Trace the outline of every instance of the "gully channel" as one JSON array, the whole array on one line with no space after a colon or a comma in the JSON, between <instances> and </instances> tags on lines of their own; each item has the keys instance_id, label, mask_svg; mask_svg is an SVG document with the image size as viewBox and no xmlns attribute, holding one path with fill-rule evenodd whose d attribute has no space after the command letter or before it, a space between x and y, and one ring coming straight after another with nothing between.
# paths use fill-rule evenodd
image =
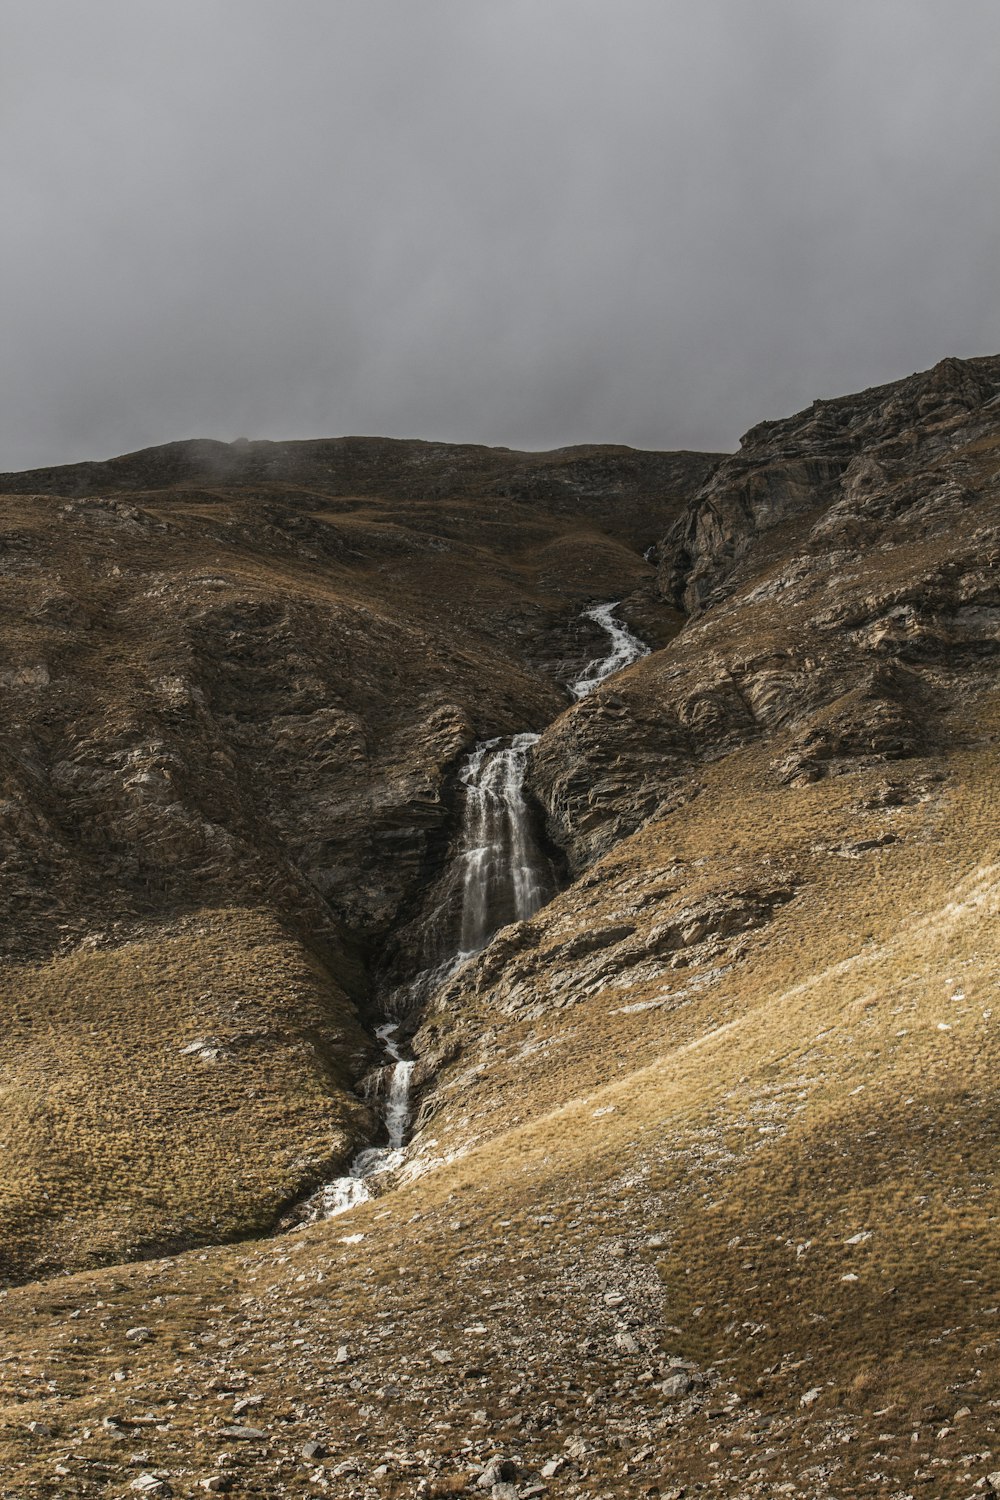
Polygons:
<instances>
[{"instance_id":1,"label":"gully channel","mask_svg":"<svg viewBox=\"0 0 1000 1500\"><path fill-rule=\"evenodd\" d=\"M503 925L529 918L556 893L553 870L536 837L531 810L523 793L530 751L540 736L523 732L513 737L481 741L471 751L458 774L463 796L463 821L457 855L461 903L458 947L430 973L422 975L402 994L427 996L486 944ZM411 1083L414 1061L404 1055L398 1032L407 1012L413 1008L403 1000L375 1031L385 1051L385 1066L372 1075L373 1091L384 1088L383 1119L385 1142L360 1149L346 1173L314 1193L308 1205L309 1218L320 1219L338 1215L371 1198L373 1178L401 1166L412 1112ZM650 649L613 615L618 601L590 607L583 615L608 633L611 649L605 656L594 659L568 687L574 699L582 699L613 674L632 664Z\"/></svg>"}]
</instances>

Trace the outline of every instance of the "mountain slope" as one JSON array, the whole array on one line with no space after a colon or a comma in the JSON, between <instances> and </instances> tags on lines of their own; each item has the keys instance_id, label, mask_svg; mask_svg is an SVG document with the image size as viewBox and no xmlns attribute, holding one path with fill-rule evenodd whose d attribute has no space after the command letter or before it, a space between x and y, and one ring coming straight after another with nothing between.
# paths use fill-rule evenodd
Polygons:
<instances>
[{"instance_id":1,"label":"mountain slope","mask_svg":"<svg viewBox=\"0 0 1000 1500\"><path fill-rule=\"evenodd\" d=\"M476 737L545 724L568 700L561 681L598 631L577 617L606 587L631 595L649 628L671 635L680 617L656 597L653 568L633 546L634 514L644 513L643 547L675 516L712 458L595 450L536 456L364 440L309 444L177 445L101 465L6 477L0 577L0 671L7 711L0 732L0 950L8 959L0 991L8 1128L0 1134L4 1208L0 1264L6 1277L260 1231L340 1167L375 1126L353 1087L379 1057L369 1025L395 929L405 920L450 836L457 765ZM610 468L608 494L594 488Z\"/></svg>"},{"instance_id":2,"label":"mountain slope","mask_svg":"<svg viewBox=\"0 0 1000 1500\"><path fill-rule=\"evenodd\" d=\"M414 1038L418 1111L405 1165L368 1204L284 1235L12 1287L4 1299L9 1354L0 1424L0 1459L23 1495L123 1493L134 1472L185 1496L209 1479L237 1494L446 1495L968 1496L999 1491L995 991L1000 870L995 799L1000 625L1000 359L958 362L755 429L740 449L658 512L657 585L609 507L580 520L515 507L502 534L477 495L417 507L398 498L361 507L362 531L434 526L461 550L446 563L411 539L388 579L366 562L365 587L394 633L365 628L380 669L353 668L351 710L368 725L398 724L399 757L421 756L421 792L400 794L394 775L330 768L330 803L349 815L323 827L351 881L319 879L332 855L299 833L313 789L269 812L263 771L246 784L247 849L232 869L281 868L323 896L307 908L260 881L253 906L314 955L343 1030L312 1045L364 1072L370 985L405 979L456 839L455 765L475 736L541 730L530 777L565 888L530 920L507 926L431 995ZM627 593L626 616L660 648L573 704L559 686L594 648L569 622L583 604ZM356 1102L287 1085L284 1123L241 1098L254 1141L294 1142L316 1129L364 1130ZM260 721L276 736L266 674L230 691L229 644L213 647L212 714L241 748ZM431 733L408 715L420 691L457 709ZM349 563L324 556L307 576L346 593ZM306 1010L289 1005L279 1057L293 1055ZM266 961L315 999L287 952ZM202 867L182 862L184 889L201 890ZM293 572L269 559L275 600ZM26 930L40 962L46 917ZM64 921L86 921L82 893ZM260 503L227 491L226 508Z\"/></svg>"}]
</instances>

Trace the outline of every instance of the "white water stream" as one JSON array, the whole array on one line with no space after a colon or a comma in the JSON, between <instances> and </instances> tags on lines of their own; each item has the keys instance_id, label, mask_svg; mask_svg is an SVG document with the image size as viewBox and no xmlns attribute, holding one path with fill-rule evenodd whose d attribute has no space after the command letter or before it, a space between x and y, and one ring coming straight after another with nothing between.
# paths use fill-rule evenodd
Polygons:
<instances>
[{"instance_id":1,"label":"white water stream","mask_svg":"<svg viewBox=\"0 0 1000 1500\"><path fill-rule=\"evenodd\" d=\"M388 1140L384 1145L364 1147L351 1160L348 1174L333 1181L320 1190L315 1203L313 1217L317 1219L332 1217L356 1206L371 1197L366 1179L400 1165L410 1117L410 1083L414 1062L403 1057L395 1036L399 1023L387 1022L375 1031L392 1065L383 1118Z\"/></svg>"},{"instance_id":2,"label":"white water stream","mask_svg":"<svg viewBox=\"0 0 1000 1500\"><path fill-rule=\"evenodd\" d=\"M458 774L464 793L463 821L457 856L461 887L461 910L457 949L453 956L414 982L426 994L439 987L460 965L482 949L502 926L531 917L555 892L552 869L535 836L524 789L530 751L540 736L524 732L507 739L499 738L477 743ZM324 1186L312 1201L312 1218L321 1219L341 1214L370 1198L369 1179L400 1166L411 1119L411 1084L414 1061L403 1056L397 1037L400 1020L387 1019L376 1031L391 1068L382 1112L387 1142L364 1148L353 1157L347 1174ZM611 675L649 652L649 648L613 617L617 602L586 609L585 616L600 625L610 636L611 652L590 663L569 688L580 700ZM374 1075L375 1090L381 1089L386 1068Z\"/></svg>"},{"instance_id":3,"label":"white water stream","mask_svg":"<svg viewBox=\"0 0 1000 1500\"><path fill-rule=\"evenodd\" d=\"M613 617L620 601L593 606L584 612L584 617L593 621L608 633L611 643L611 651L607 656L590 662L579 678L568 685L574 698L581 699L589 694L609 677L649 653L650 648L630 631L626 625Z\"/></svg>"},{"instance_id":4,"label":"white water stream","mask_svg":"<svg viewBox=\"0 0 1000 1500\"><path fill-rule=\"evenodd\" d=\"M501 926L531 917L553 894L550 866L535 838L523 791L529 752L540 736L522 732L508 741L498 739L482 742L474 748L459 776L466 793L462 845L459 857L462 867L462 905L458 963L478 952Z\"/></svg>"}]
</instances>

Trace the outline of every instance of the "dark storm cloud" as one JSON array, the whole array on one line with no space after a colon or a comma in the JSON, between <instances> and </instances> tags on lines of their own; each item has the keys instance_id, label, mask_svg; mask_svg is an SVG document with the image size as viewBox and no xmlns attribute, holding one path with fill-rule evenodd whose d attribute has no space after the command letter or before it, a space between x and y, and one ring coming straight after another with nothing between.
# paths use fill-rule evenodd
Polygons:
<instances>
[{"instance_id":1,"label":"dark storm cloud","mask_svg":"<svg viewBox=\"0 0 1000 1500\"><path fill-rule=\"evenodd\" d=\"M0 172L3 186L0 470L101 455L188 435L280 437L365 432L541 447L580 441L729 448L752 422L958 354L1000 350L997 64L1000 59L1000 10L993 0L821 0L87 0L7 0L0 15Z\"/></svg>"}]
</instances>

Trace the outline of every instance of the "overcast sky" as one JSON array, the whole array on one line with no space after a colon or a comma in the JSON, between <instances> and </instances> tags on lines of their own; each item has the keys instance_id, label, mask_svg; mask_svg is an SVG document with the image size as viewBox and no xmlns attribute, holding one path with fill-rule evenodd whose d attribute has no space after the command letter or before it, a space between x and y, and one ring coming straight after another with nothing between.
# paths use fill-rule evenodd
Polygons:
<instances>
[{"instance_id":1,"label":"overcast sky","mask_svg":"<svg viewBox=\"0 0 1000 1500\"><path fill-rule=\"evenodd\" d=\"M543 448L578 442L731 449L752 423L958 355L1000 352L1000 4L995 0L383 0L4 0L0 12L0 470L103 456L181 437L291 437L370 433Z\"/></svg>"}]
</instances>

